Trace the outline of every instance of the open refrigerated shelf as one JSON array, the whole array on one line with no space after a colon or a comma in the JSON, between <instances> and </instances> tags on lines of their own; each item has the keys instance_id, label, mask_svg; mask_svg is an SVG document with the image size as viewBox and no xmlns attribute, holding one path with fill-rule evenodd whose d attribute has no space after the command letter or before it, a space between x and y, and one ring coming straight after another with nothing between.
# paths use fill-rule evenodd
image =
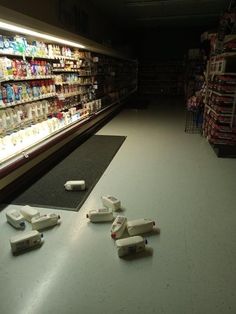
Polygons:
<instances>
[{"instance_id":1,"label":"open refrigerated shelf","mask_svg":"<svg viewBox=\"0 0 236 314\"><path fill-rule=\"evenodd\" d=\"M12 21L12 11L4 8L0 12L0 41L4 44L0 45L0 94L1 98L0 117L0 144L2 151L0 155L0 190L5 189L17 179L58 151L71 141L85 132L89 132L117 111L129 95L136 91L137 84L136 79L136 70L129 70L137 67L137 63L111 49L81 37L74 35L18 13L14 14L14 21ZM58 84L56 79L60 72L76 72L77 76L92 76L90 66L104 69L108 78L105 84L82 82ZM33 130L54 121L58 126L54 129L49 131L42 128L39 133L34 135ZM50 73L42 72L41 66L45 68L45 64L50 65ZM26 52L32 48L33 43L35 49L41 48L39 52L31 53ZM49 85L55 89L55 93L45 93ZM73 56L64 56L63 51L69 51ZM81 85L81 90L76 90L75 85ZM8 147L9 151L4 155L3 151ZM60 62L62 68L56 68ZM102 98L98 96L99 92L104 96ZM126 68L131 72L128 76ZM77 112L85 112L79 116ZM20 43L21 53L18 52ZM15 66L16 59L19 64ZM85 60L83 65L81 60ZM47 79L51 81L45 83Z\"/></svg>"}]
</instances>

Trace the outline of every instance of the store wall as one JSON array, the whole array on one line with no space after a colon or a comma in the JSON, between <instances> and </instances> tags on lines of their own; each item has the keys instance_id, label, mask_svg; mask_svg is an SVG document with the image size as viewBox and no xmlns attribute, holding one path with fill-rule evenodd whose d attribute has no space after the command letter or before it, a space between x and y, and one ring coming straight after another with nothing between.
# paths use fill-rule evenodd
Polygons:
<instances>
[{"instance_id":1,"label":"store wall","mask_svg":"<svg viewBox=\"0 0 236 314\"><path fill-rule=\"evenodd\" d=\"M0 0L0 5L32 17L42 21L78 34L109 46L113 45L113 41L116 41L121 36L114 26L108 21L91 5L85 0L42 0L38 1L28 0Z\"/></svg>"}]
</instances>

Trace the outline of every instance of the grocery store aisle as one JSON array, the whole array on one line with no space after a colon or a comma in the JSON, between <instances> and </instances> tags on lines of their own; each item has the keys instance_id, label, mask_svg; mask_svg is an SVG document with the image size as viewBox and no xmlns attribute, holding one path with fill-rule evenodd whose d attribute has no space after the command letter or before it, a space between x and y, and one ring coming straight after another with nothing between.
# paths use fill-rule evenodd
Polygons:
<instances>
[{"instance_id":1,"label":"grocery store aisle","mask_svg":"<svg viewBox=\"0 0 236 314\"><path fill-rule=\"evenodd\" d=\"M123 111L97 133L107 135L125 135L127 138L79 212L58 211L62 218L61 226L44 232L45 242L41 248L16 257L11 256L8 238L19 232L11 228L5 221L5 210L0 213L0 279L0 314L55 313L59 314L124 313L146 314L153 313L215 313L236 313L236 307L236 248L235 244L236 234L236 191L236 161L231 159L218 159L206 141L198 135L184 134L184 113L178 106L178 100L162 101L155 100L146 110L127 109ZM159 235L155 234L148 237L149 246L153 249L153 253L145 256L126 260L118 258L113 240L109 236L110 224L90 224L85 217L87 210L101 207L100 196L106 194L111 194L120 199L124 208L124 214L130 219L146 217L154 219L162 231Z\"/></svg>"}]
</instances>

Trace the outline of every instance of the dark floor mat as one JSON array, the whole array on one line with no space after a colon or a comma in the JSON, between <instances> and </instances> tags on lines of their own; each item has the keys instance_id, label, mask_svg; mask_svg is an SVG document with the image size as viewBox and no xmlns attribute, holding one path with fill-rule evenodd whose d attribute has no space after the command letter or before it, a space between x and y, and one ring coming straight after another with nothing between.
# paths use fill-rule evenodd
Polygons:
<instances>
[{"instance_id":1,"label":"dark floor mat","mask_svg":"<svg viewBox=\"0 0 236 314\"><path fill-rule=\"evenodd\" d=\"M94 135L76 149L64 159L19 195L11 201L12 204L23 205L58 208L67 210L78 211L90 193L93 188L100 178L119 149L126 137L122 136L110 136ZM84 191L75 191L69 192L64 190L64 183L69 180L85 180L87 189Z\"/></svg>"}]
</instances>

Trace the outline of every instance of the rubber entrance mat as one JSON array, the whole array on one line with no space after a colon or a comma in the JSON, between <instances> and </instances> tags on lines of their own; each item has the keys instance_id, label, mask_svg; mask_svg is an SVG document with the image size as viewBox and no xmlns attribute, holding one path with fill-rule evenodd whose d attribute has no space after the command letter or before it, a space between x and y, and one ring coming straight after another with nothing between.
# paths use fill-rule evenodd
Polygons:
<instances>
[{"instance_id":1,"label":"rubber entrance mat","mask_svg":"<svg viewBox=\"0 0 236 314\"><path fill-rule=\"evenodd\" d=\"M11 201L12 204L23 205L58 208L67 210L78 211L110 163L124 141L126 137L122 136L106 136L94 135L77 148L64 159L45 174L19 195ZM64 191L64 183L69 180L85 180L86 184L86 191Z\"/></svg>"}]
</instances>

